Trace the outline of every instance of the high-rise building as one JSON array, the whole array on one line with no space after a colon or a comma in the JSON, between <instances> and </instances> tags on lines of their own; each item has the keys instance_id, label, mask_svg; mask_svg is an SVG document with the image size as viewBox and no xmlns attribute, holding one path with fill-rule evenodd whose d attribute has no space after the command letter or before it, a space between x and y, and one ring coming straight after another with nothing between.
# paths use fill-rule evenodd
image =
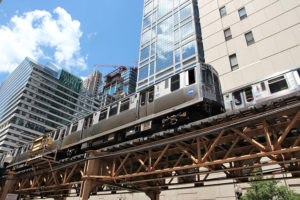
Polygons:
<instances>
[{"instance_id":1,"label":"high-rise building","mask_svg":"<svg viewBox=\"0 0 300 200\"><path fill-rule=\"evenodd\" d=\"M6 79L0 86L0 154L9 151L18 146L27 143L36 137L44 133L47 128L51 130L65 126L71 122L84 116L96 110L99 106L94 100L79 93L83 81L79 78L59 68L53 64L42 65L31 59L26 58Z\"/></svg>"},{"instance_id":2,"label":"high-rise building","mask_svg":"<svg viewBox=\"0 0 300 200\"><path fill-rule=\"evenodd\" d=\"M163 80L177 73L199 64L204 61L204 55L201 37L201 30L199 22L199 15L197 1L195 0L145 0L144 3L143 20L141 37L139 58L138 81L137 90L139 91L147 87Z\"/></svg>"},{"instance_id":3,"label":"high-rise building","mask_svg":"<svg viewBox=\"0 0 300 200\"><path fill-rule=\"evenodd\" d=\"M102 73L98 71L93 71L92 74L91 74L83 81L82 86L84 90L86 90L87 93L92 96L97 96L98 92L99 86L102 82Z\"/></svg>"},{"instance_id":4,"label":"high-rise building","mask_svg":"<svg viewBox=\"0 0 300 200\"><path fill-rule=\"evenodd\" d=\"M120 68L109 74L105 76L105 82L101 87L101 92L98 98L101 102L101 106L104 106L116 100L133 93L136 91L137 73L137 68L133 67L127 67L121 66Z\"/></svg>"},{"instance_id":5,"label":"high-rise building","mask_svg":"<svg viewBox=\"0 0 300 200\"><path fill-rule=\"evenodd\" d=\"M213 0L208 1L202 0L198 0L201 26L206 63L212 64L219 74L223 91L226 92L264 78L274 74L300 65L300 13L299 11L300 1L296 0L272 0L268 1L256 0L248 0L244 1L238 0L227 1Z\"/></svg>"}]
</instances>

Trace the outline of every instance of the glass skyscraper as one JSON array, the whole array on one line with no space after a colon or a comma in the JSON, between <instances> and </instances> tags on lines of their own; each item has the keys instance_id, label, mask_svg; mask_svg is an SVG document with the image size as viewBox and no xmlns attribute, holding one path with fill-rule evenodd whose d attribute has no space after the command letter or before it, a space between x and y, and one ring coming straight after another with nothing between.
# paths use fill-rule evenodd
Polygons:
<instances>
[{"instance_id":1,"label":"glass skyscraper","mask_svg":"<svg viewBox=\"0 0 300 200\"><path fill-rule=\"evenodd\" d=\"M98 109L99 104L91 98L84 95L80 94L82 80L66 71L59 68L53 64L42 65L27 57L7 78L0 86L0 154L9 151L18 146L26 144L36 137L44 133L46 129L53 130L67 125L73 121L83 117L88 114Z\"/></svg>"},{"instance_id":2,"label":"glass skyscraper","mask_svg":"<svg viewBox=\"0 0 300 200\"><path fill-rule=\"evenodd\" d=\"M143 19L141 37L139 59L138 79L137 88L138 91L163 80L186 69L194 66L204 61L204 55L202 42L198 8L196 0L145 0L144 3Z\"/></svg>"}]
</instances>

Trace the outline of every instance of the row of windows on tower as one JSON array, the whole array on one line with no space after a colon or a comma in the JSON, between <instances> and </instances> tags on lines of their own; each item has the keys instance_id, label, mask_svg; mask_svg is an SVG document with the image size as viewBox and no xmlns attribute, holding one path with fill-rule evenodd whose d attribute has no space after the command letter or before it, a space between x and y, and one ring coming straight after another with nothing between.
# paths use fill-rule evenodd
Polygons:
<instances>
[{"instance_id":1,"label":"row of windows on tower","mask_svg":"<svg viewBox=\"0 0 300 200\"><path fill-rule=\"evenodd\" d=\"M233 71L238 69L239 67L237 59L237 55L235 54L233 54L229 56L229 59L232 72ZM250 31L244 34L246 42L248 46L254 44L255 42L252 31ZM244 7L240 9L239 8L238 13L241 21L242 20L246 18L247 18L247 13L245 7ZM224 32L225 40L227 41L231 39L232 39L231 29L229 28L228 28L224 30ZM219 9L219 10L221 18L227 15L226 8L225 6L224 6Z\"/></svg>"},{"instance_id":2,"label":"row of windows on tower","mask_svg":"<svg viewBox=\"0 0 300 200\"><path fill-rule=\"evenodd\" d=\"M238 11L238 15L239 13L240 20L242 20L248 17L247 16L247 15L245 7L242 7L244 8L240 8ZM227 15L226 7L224 6L219 9L219 10L221 18Z\"/></svg>"}]
</instances>

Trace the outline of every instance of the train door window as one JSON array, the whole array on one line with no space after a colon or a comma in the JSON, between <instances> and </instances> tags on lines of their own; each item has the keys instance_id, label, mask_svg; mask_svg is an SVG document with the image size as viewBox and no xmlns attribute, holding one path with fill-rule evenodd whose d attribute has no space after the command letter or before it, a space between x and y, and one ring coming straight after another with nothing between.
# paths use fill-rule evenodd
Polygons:
<instances>
[{"instance_id":1,"label":"train door window","mask_svg":"<svg viewBox=\"0 0 300 200\"><path fill-rule=\"evenodd\" d=\"M241 94L240 91L235 92L233 94L235 106L236 105L238 106L242 104Z\"/></svg>"},{"instance_id":2,"label":"train door window","mask_svg":"<svg viewBox=\"0 0 300 200\"><path fill-rule=\"evenodd\" d=\"M148 96L149 100L148 98L149 103L153 102L154 98L154 87L152 87L149 91L148 95L149 93L149 98Z\"/></svg>"},{"instance_id":3,"label":"train door window","mask_svg":"<svg viewBox=\"0 0 300 200\"><path fill-rule=\"evenodd\" d=\"M89 128L91 126L93 119L93 115L89 115L91 116L86 117L84 121L84 129Z\"/></svg>"},{"instance_id":4,"label":"train door window","mask_svg":"<svg viewBox=\"0 0 300 200\"><path fill-rule=\"evenodd\" d=\"M59 136L59 131L56 131L55 134L54 140L57 140Z\"/></svg>"},{"instance_id":5,"label":"train door window","mask_svg":"<svg viewBox=\"0 0 300 200\"><path fill-rule=\"evenodd\" d=\"M120 110L120 112L122 112L129 109L129 99L125 99L127 100L123 100L121 103Z\"/></svg>"},{"instance_id":6,"label":"train door window","mask_svg":"<svg viewBox=\"0 0 300 200\"><path fill-rule=\"evenodd\" d=\"M166 79L165 82L165 88L166 90L169 86L169 79Z\"/></svg>"},{"instance_id":7,"label":"train door window","mask_svg":"<svg viewBox=\"0 0 300 200\"><path fill-rule=\"evenodd\" d=\"M193 69L191 70L189 70L188 73L188 85L194 84L195 82L195 70Z\"/></svg>"},{"instance_id":8,"label":"train door window","mask_svg":"<svg viewBox=\"0 0 300 200\"><path fill-rule=\"evenodd\" d=\"M172 77L171 78L171 90L172 92L180 88L180 76L181 75L177 74Z\"/></svg>"},{"instance_id":9,"label":"train door window","mask_svg":"<svg viewBox=\"0 0 300 200\"><path fill-rule=\"evenodd\" d=\"M268 81L271 94L272 93L274 93L287 89L288 87L287 83L284 77L285 76L281 76L279 77Z\"/></svg>"},{"instance_id":10,"label":"train door window","mask_svg":"<svg viewBox=\"0 0 300 200\"><path fill-rule=\"evenodd\" d=\"M262 91L265 91L266 89L265 83L263 82L261 82L261 85L260 83Z\"/></svg>"},{"instance_id":11,"label":"train door window","mask_svg":"<svg viewBox=\"0 0 300 200\"><path fill-rule=\"evenodd\" d=\"M140 95L140 105L142 106L146 104L146 92L142 92Z\"/></svg>"},{"instance_id":12,"label":"train door window","mask_svg":"<svg viewBox=\"0 0 300 200\"><path fill-rule=\"evenodd\" d=\"M113 104L111 107L110 105L110 109L109 116L113 116L113 115L117 114L118 108L118 103Z\"/></svg>"},{"instance_id":13,"label":"train door window","mask_svg":"<svg viewBox=\"0 0 300 200\"><path fill-rule=\"evenodd\" d=\"M66 131L65 129L64 129L61 134L61 139L64 139Z\"/></svg>"},{"instance_id":14,"label":"train door window","mask_svg":"<svg viewBox=\"0 0 300 200\"><path fill-rule=\"evenodd\" d=\"M71 132L72 133L76 131L78 126L78 122L77 122L73 124ZM64 131L65 131L65 130L64 129Z\"/></svg>"},{"instance_id":15,"label":"train door window","mask_svg":"<svg viewBox=\"0 0 300 200\"><path fill-rule=\"evenodd\" d=\"M253 97L252 88L250 87L248 88L246 88L245 91L246 101L249 102L253 101Z\"/></svg>"},{"instance_id":16,"label":"train door window","mask_svg":"<svg viewBox=\"0 0 300 200\"><path fill-rule=\"evenodd\" d=\"M102 110L99 117L99 121L106 119L107 115L107 109L103 110Z\"/></svg>"}]
</instances>

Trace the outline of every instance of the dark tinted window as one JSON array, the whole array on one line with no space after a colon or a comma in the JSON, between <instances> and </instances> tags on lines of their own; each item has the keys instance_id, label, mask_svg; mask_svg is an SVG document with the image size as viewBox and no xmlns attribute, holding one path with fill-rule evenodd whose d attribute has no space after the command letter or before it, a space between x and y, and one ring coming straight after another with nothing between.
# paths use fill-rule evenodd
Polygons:
<instances>
[{"instance_id":1,"label":"dark tinted window","mask_svg":"<svg viewBox=\"0 0 300 200\"><path fill-rule=\"evenodd\" d=\"M171 78L171 91L174 91L180 88L180 77L178 73L177 75L176 75L172 77Z\"/></svg>"},{"instance_id":2,"label":"dark tinted window","mask_svg":"<svg viewBox=\"0 0 300 200\"><path fill-rule=\"evenodd\" d=\"M196 83L195 82L195 73L193 68L192 70L188 71L189 85Z\"/></svg>"},{"instance_id":3,"label":"dark tinted window","mask_svg":"<svg viewBox=\"0 0 300 200\"><path fill-rule=\"evenodd\" d=\"M78 126L78 122L74 124L73 124L71 132L75 132L76 131ZM64 131L65 131L65 130L64 129Z\"/></svg>"},{"instance_id":4,"label":"dark tinted window","mask_svg":"<svg viewBox=\"0 0 300 200\"><path fill-rule=\"evenodd\" d=\"M146 92L142 92L140 98L141 103L140 101L140 103L142 106L146 104Z\"/></svg>"},{"instance_id":5,"label":"dark tinted window","mask_svg":"<svg viewBox=\"0 0 300 200\"><path fill-rule=\"evenodd\" d=\"M240 91L235 92L233 94L235 106L236 104L237 106L242 104L241 96Z\"/></svg>"},{"instance_id":6,"label":"dark tinted window","mask_svg":"<svg viewBox=\"0 0 300 200\"><path fill-rule=\"evenodd\" d=\"M106 119L107 115L107 110L103 110L103 112L102 110L99 117L99 121Z\"/></svg>"},{"instance_id":7,"label":"dark tinted window","mask_svg":"<svg viewBox=\"0 0 300 200\"><path fill-rule=\"evenodd\" d=\"M129 109L129 99L122 101L120 109L120 112L124 111Z\"/></svg>"},{"instance_id":8,"label":"dark tinted window","mask_svg":"<svg viewBox=\"0 0 300 200\"><path fill-rule=\"evenodd\" d=\"M115 105L114 103L111 107L110 105L110 111L109 116L113 116L113 115L117 114L118 106L117 102Z\"/></svg>"},{"instance_id":9,"label":"dark tinted window","mask_svg":"<svg viewBox=\"0 0 300 200\"><path fill-rule=\"evenodd\" d=\"M153 88L149 90L149 103L153 102L154 98L154 88Z\"/></svg>"},{"instance_id":10,"label":"dark tinted window","mask_svg":"<svg viewBox=\"0 0 300 200\"><path fill-rule=\"evenodd\" d=\"M287 83L284 77L285 76L281 76L281 77L276 78L269 81L268 81L271 94L272 93L274 93L287 89L288 87Z\"/></svg>"},{"instance_id":11,"label":"dark tinted window","mask_svg":"<svg viewBox=\"0 0 300 200\"><path fill-rule=\"evenodd\" d=\"M252 88L250 87L251 88L246 88L245 91L246 101L249 102L253 101L253 97Z\"/></svg>"}]
</instances>

